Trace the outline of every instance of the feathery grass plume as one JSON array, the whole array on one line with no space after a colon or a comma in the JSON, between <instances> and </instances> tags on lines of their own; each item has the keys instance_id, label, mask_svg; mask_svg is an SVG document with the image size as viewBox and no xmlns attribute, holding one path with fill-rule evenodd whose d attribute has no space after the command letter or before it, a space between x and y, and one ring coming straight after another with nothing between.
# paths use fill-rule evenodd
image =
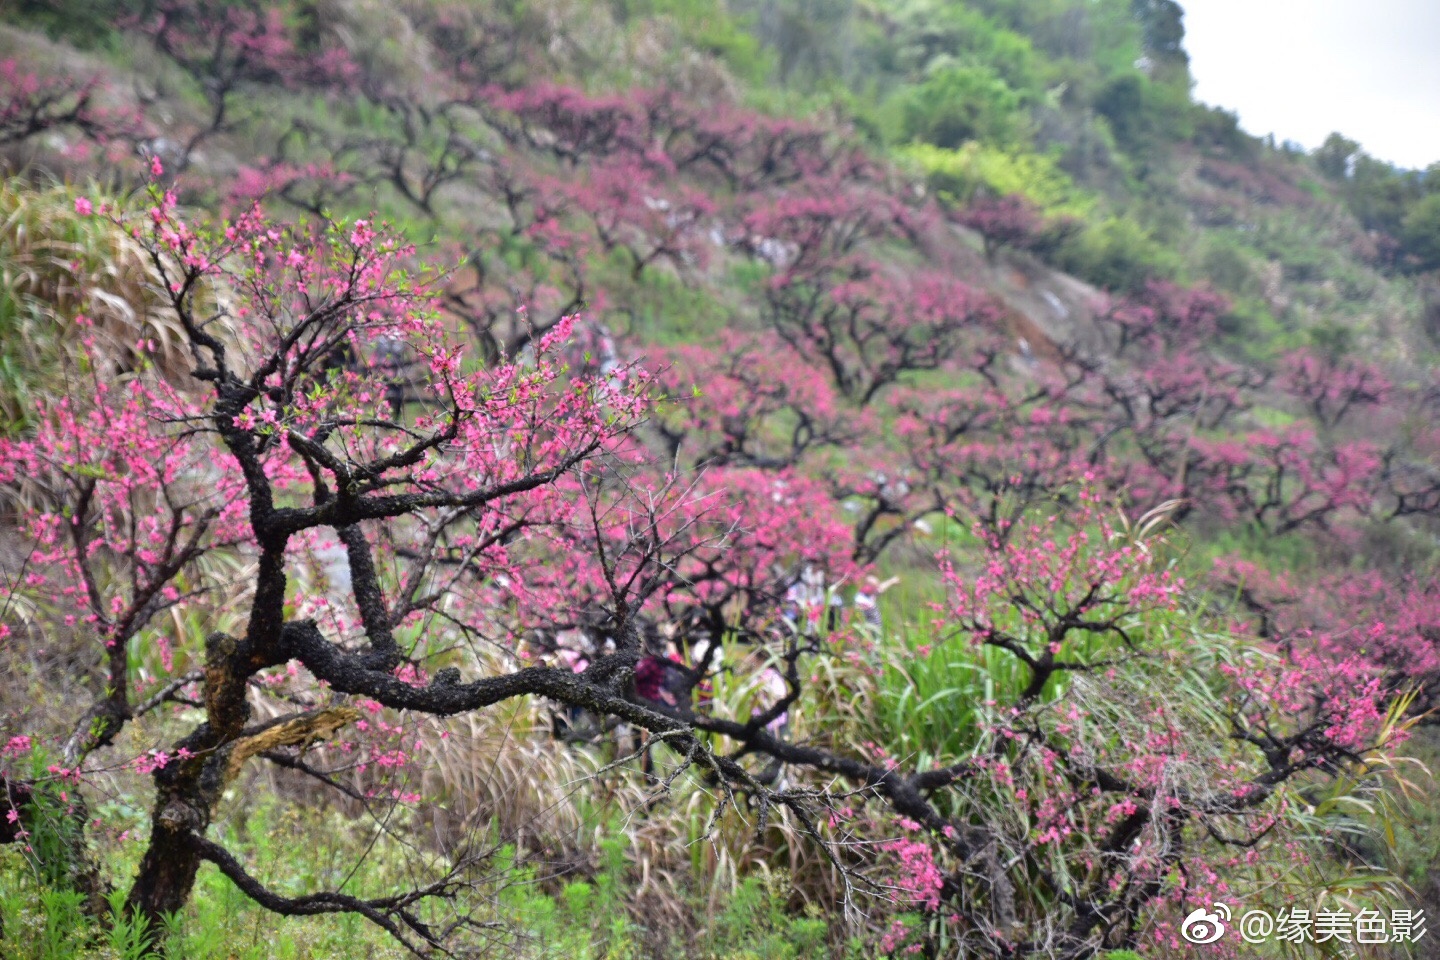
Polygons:
<instances>
[{"instance_id":1,"label":"feathery grass plume","mask_svg":"<svg viewBox=\"0 0 1440 960\"><path fill-rule=\"evenodd\" d=\"M62 393L66 378L74 376L83 365L76 347L81 334L96 337L105 348L94 353L111 359L118 373L133 373L150 366L176 386L186 383L188 354L178 322L164 310L164 294L157 286L157 273L141 244L109 219L95 213L120 202L97 191L62 184L35 191L11 180L0 185L0 425L11 431L24 428L35 399Z\"/></svg>"}]
</instances>

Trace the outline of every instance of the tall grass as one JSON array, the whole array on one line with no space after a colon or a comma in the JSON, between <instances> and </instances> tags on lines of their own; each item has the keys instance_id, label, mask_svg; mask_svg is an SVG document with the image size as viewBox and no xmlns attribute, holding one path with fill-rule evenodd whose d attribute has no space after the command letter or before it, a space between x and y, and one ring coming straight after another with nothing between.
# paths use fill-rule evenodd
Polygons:
<instances>
[{"instance_id":1,"label":"tall grass","mask_svg":"<svg viewBox=\"0 0 1440 960\"><path fill-rule=\"evenodd\" d=\"M101 340L106 355L122 370L136 370L148 360L174 376L182 372L188 356L183 335L174 318L167 318L153 289L155 275L138 241L100 215L78 213L75 199L83 196L97 208L112 198L63 184L40 190L26 189L14 180L0 184L0 430L23 428L37 399L63 392L63 378L78 367L76 316L85 315L93 324L84 332ZM141 341L154 341L142 349Z\"/></svg>"}]
</instances>

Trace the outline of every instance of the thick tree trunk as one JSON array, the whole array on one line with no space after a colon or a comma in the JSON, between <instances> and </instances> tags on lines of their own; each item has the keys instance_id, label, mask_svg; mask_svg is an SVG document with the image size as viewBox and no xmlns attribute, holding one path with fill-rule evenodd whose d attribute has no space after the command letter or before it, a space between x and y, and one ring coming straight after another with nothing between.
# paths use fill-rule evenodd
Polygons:
<instances>
[{"instance_id":1,"label":"thick tree trunk","mask_svg":"<svg viewBox=\"0 0 1440 960\"><path fill-rule=\"evenodd\" d=\"M154 772L157 795L151 822L151 837L127 899L127 913L148 920L151 939L158 935L165 916L179 911L189 899L202 859L193 838L204 837L229 774L229 756L250 715L244 680L255 671L245 648L233 638L217 633L207 639L205 682L206 720L177 746L174 758Z\"/></svg>"},{"instance_id":2,"label":"thick tree trunk","mask_svg":"<svg viewBox=\"0 0 1440 960\"><path fill-rule=\"evenodd\" d=\"M127 899L127 913L147 920L152 937L159 933L166 915L179 912L190 896L201 861L198 851L191 838L203 834L211 819L210 804L202 797L197 777L181 777L188 789L177 784L160 794L152 818L150 841Z\"/></svg>"}]
</instances>

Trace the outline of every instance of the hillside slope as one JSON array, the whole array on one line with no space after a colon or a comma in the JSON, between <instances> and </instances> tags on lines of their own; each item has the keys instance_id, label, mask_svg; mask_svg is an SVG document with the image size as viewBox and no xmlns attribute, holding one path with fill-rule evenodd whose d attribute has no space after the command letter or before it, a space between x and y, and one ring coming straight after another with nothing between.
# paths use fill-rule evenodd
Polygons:
<instances>
[{"instance_id":1,"label":"hillside slope","mask_svg":"<svg viewBox=\"0 0 1440 960\"><path fill-rule=\"evenodd\" d=\"M0 199L0 475L8 673L0 783L21 787L9 811L35 818L73 769L89 797L119 797L76 835L59 829L36 893L96 907L106 881L190 857L169 901L133 884L125 917L187 909L193 945L233 891L202 860L238 876L205 836L267 864L274 807L247 801L246 789L376 827L374 858L358 832L309 850L325 819L288 821L307 883L350 883L335 864L354 857L367 891L405 880L444 898L478 842L495 874L467 875L464 936L515 926L571 950L726 951L1078 957L1132 948L1183 957L1177 923L1192 907L1235 892L1273 909L1346 897L1378 911L1429 903L1425 803L1405 811L1402 743L1421 753L1440 685L1440 590L1433 579L1440 508L1440 317L1428 219L1440 176L1387 169L1341 139L1306 157L1247 136L1229 114L1191 103L1180 8L1166 0L790 0L780 3L399 0L23 2L0 32L0 147L10 175ZM314 523L262 590L274 540L237 513L270 479L293 514L394 486L441 512ZM238 413L220 416L188 367L216 349L189 319L203 311L235 355L274 353ZM171 570L158 518L207 536L184 493L197 474L232 528ZM266 657L222 640L267 595L283 627ZM450 721L459 697L508 676L526 697ZM343 269L345 256L384 263L384 309ZM171 848L175 782L189 776L198 820ZM450 901L417 927L380 894L367 908L425 941ZM551 471L541 469L569 428L566 409L591 447ZM451 490L508 472L503 509ZM345 307L303 320L314 270ZM682 762L637 738L640 729L685 745ZM716 877L740 915L696 893ZM139 459L109 422L125 422L154 460ZM495 425L458 439L448 426L479 415ZM108 405L148 396L164 418ZM316 745L361 718L368 736ZM363 463L420 435L419 452ZM314 322L325 350L285 331ZM544 410L522 421L506 396Z\"/></svg>"}]
</instances>

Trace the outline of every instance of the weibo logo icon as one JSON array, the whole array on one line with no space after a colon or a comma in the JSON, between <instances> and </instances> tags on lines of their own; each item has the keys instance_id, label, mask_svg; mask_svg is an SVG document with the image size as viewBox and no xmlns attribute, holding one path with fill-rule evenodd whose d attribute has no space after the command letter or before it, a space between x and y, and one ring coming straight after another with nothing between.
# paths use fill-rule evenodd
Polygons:
<instances>
[{"instance_id":1,"label":"weibo logo icon","mask_svg":"<svg viewBox=\"0 0 1440 960\"><path fill-rule=\"evenodd\" d=\"M1231 919L1231 909L1225 903L1216 903L1212 905L1214 912L1208 912L1199 907L1184 918L1180 928L1181 935L1186 941L1196 944L1210 944L1219 940L1226 932L1226 925Z\"/></svg>"}]
</instances>

